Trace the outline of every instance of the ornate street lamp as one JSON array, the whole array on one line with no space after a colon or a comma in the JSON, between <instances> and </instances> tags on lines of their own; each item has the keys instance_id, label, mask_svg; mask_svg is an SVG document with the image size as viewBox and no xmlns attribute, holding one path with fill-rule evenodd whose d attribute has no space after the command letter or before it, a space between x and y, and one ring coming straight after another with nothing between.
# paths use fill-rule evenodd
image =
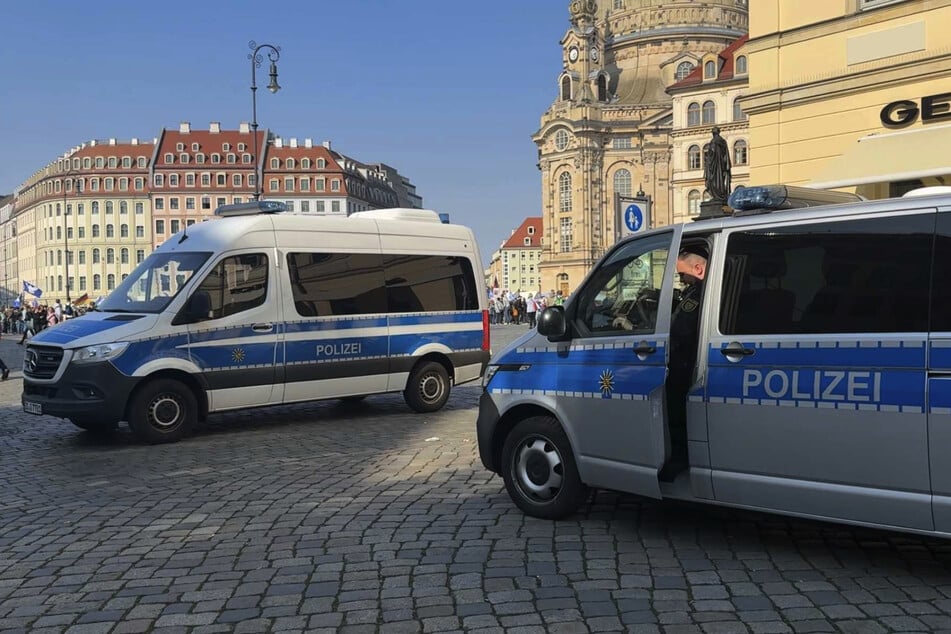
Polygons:
<instances>
[{"instance_id":1,"label":"ornate street lamp","mask_svg":"<svg viewBox=\"0 0 951 634\"><path fill-rule=\"evenodd\" d=\"M254 200L260 200L261 192L261 174L258 166L262 164L258 155L258 140L257 133L258 125L256 117L256 68L261 66L264 57L258 52L262 49L267 49L267 57L270 62L268 90L273 94L279 91L277 63L280 57L280 48L269 44L258 44L253 40L248 43L253 52L247 56L251 61L252 120L251 124L254 148L254 171L255 177Z\"/></svg>"}]
</instances>

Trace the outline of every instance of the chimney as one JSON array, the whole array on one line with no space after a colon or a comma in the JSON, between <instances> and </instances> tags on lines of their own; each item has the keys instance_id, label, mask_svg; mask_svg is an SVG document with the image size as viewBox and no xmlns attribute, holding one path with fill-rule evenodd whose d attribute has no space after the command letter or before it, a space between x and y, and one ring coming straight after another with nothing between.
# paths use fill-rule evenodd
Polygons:
<instances>
[{"instance_id":1,"label":"chimney","mask_svg":"<svg viewBox=\"0 0 951 634\"><path fill-rule=\"evenodd\" d=\"M248 122L240 122L239 125L239 133L244 134L248 134L250 131L250 126Z\"/></svg>"},{"instance_id":2,"label":"chimney","mask_svg":"<svg viewBox=\"0 0 951 634\"><path fill-rule=\"evenodd\" d=\"M283 146L283 139L279 137L273 140L273 144L275 148L282 148Z\"/></svg>"},{"instance_id":3,"label":"chimney","mask_svg":"<svg viewBox=\"0 0 951 634\"><path fill-rule=\"evenodd\" d=\"M210 122L209 132L215 134L220 133L220 122Z\"/></svg>"},{"instance_id":4,"label":"chimney","mask_svg":"<svg viewBox=\"0 0 951 634\"><path fill-rule=\"evenodd\" d=\"M139 143L139 142L138 138L133 137L131 140L131 145L138 145Z\"/></svg>"},{"instance_id":5,"label":"chimney","mask_svg":"<svg viewBox=\"0 0 951 634\"><path fill-rule=\"evenodd\" d=\"M114 138L109 138L108 143L110 145L116 145L116 139Z\"/></svg>"},{"instance_id":6,"label":"chimney","mask_svg":"<svg viewBox=\"0 0 951 634\"><path fill-rule=\"evenodd\" d=\"M186 134L190 133L190 123L186 121L180 123L179 132L182 134Z\"/></svg>"},{"instance_id":7,"label":"chimney","mask_svg":"<svg viewBox=\"0 0 951 634\"><path fill-rule=\"evenodd\" d=\"M94 139L92 139L89 144L91 145L89 146L95 146L97 145L97 141Z\"/></svg>"},{"instance_id":8,"label":"chimney","mask_svg":"<svg viewBox=\"0 0 951 634\"><path fill-rule=\"evenodd\" d=\"M327 140L326 140L322 142L322 146L327 149L330 150L331 148L331 141Z\"/></svg>"},{"instance_id":9,"label":"chimney","mask_svg":"<svg viewBox=\"0 0 951 634\"><path fill-rule=\"evenodd\" d=\"M292 138L291 138L289 143L289 147L293 148L297 148L298 146L298 142L296 137Z\"/></svg>"},{"instance_id":10,"label":"chimney","mask_svg":"<svg viewBox=\"0 0 951 634\"><path fill-rule=\"evenodd\" d=\"M311 138L305 138L304 141L304 147L307 148L312 148L313 146L313 142Z\"/></svg>"}]
</instances>

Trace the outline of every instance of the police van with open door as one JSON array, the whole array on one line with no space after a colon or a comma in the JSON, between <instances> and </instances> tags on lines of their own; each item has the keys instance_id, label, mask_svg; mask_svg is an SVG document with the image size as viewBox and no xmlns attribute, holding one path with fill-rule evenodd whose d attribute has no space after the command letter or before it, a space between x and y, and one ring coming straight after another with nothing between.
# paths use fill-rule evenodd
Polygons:
<instances>
[{"instance_id":1,"label":"police van with open door","mask_svg":"<svg viewBox=\"0 0 951 634\"><path fill-rule=\"evenodd\" d=\"M951 464L943 453L951 443L951 290L943 266L951 255L951 195L923 190L899 199L864 201L850 194L777 186L741 188L731 196L732 215L660 228L619 242L601 259L564 307L547 308L537 328L495 355L486 371L477 427L481 459L486 468L500 474L513 501L527 514L550 519L568 515L584 502L589 487L611 489L656 498L675 498L904 531L951 536ZM671 319L678 309L677 262L683 251L708 254L697 316L696 362L682 403L673 403L666 387L671 360ZM668 468L680 448L686 451L687 460L676 469ZM686 425L685 447L677 448L677 425Z\"/></svg>"},{"instance_id":2,"label":"police van with open door","mask_svg":"<svg viewBox=\"0 0 951 634\"><path fill-rule=\"evenodd\" d=\"M25 411L67 418L79 427L93 431L110 430L123 419L148 442L176 441L208 413L331 398L358 399L371 394L402 392L408 405L418 412L433 412L446 404L452 386L479 379L489 356L488 316L478 247L471 229L445 222L433 210L391 209L360 212L345 218L283 214L283 203L266 201L220 207L218 220L188 227L162 244L92 312L43 331L31 340L25 352L22 404Z\"/></svg>"}]
</instances>

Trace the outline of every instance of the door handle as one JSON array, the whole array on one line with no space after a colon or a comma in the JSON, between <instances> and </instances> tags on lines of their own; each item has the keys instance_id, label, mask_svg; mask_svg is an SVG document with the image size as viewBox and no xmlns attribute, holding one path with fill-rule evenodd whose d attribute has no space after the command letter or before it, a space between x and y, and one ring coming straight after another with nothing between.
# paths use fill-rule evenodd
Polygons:
<instances>
[{"instance_id":1,"label":"door handle","mask_svg":"<svg viewBox=\"0 0 951 634\"><path fill-rule=\"evenodd\" d=\"M273 324L267 323L260 324L256 324L252 325L252 329L254 332L263 333L271 332L274 328Z\"/></svg>"},{"instance_id":2,"label":"door handle","mask_svg":"<svg viewBox=\"0 0 951 634\"><path fill-rule=\"evenodd\" d=\"M652 354L656 352L656 347L648 345L646 342L641 342L634 350L635 354L642 355Z\"/></svg>"},{"instance_id":3,"label":"door handle","mask_svg":"<svg viewBox=\"0 0 951 634\"><path fill-rule=\"evenodd\" d=\"M720 353L730 361L738 362L741 357L755 355L755 348L747 348L738 342L731 342L725 348L721 348Z\"/></svg>"}]
</instances>

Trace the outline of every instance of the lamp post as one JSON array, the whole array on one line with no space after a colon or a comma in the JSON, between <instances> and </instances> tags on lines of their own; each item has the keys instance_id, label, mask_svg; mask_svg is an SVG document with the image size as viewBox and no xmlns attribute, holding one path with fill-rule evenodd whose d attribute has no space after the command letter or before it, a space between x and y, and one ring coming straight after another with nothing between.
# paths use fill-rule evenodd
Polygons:
<instances>
[{"instance_id":1,"label":"lamp post","mask_svg":"<svg viewBox=\"0 0 951 634\"><path fill-rule=\"evenodd\" d=\"M255 177L254 200L260 200L261 192L261 174L258 166L261 165L258 153L258 141L257 132L258 126L256 116L256 70L263 62L263 56L258 52L262 49L267 49L267 57L270 62L268 90L273 94L278 92L280 88L277 80L278 74L276 64L280 57L280 48L269 44L258 44L252 40L248 47L254 51L247 56L251 61L252 120L251 125L253 138L254 156L254 173Z\"/></svg>"},{"instance_id":2,"label":"lamp post","mask_svg":"<svg viewBox=\"0 0 951 634\"><path fill-rule=\"evenodd\" d=\"M65 281L66 295L66 304L69 305L71 301L70 293L69 272L69 254L68 235L69 223L67 209L67 183L73 185L77 182L72 176L72 172L68 170L62 175L63 201L64 248Z\"/></svg>"}]
</instances>

